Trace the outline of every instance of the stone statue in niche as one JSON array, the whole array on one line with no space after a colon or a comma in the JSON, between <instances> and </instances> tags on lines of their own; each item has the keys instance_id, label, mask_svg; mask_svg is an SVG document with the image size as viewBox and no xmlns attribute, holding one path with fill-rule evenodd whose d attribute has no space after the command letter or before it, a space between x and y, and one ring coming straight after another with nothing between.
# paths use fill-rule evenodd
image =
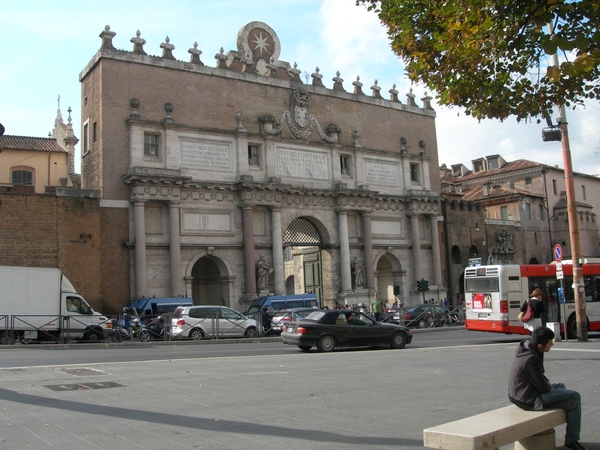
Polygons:
<instances>
[{"instance_id":1,"label":"stone statue in niche","mask_svg":"<svg viewBox=\"0 0 600 450\"><path fill-rule=\"evenodd\" d=\"M273 267L265 261L263 255L260 256L257 262L257 266L256 270L257 276L257 280L256 284L257 288L257 294L264 290L268 289L269 283L269 278L270 274L274 271Z\"/></svg>"},{"instance_id":2,"label":"stone statue in niche","mask_svg":"<svg viewBox=\"0 0 600 450\"><path fill-rule=\"evenodd\" d=\"M364 278L362 258L355 256L352 263L353 275L354 273L355 288L362 288L364 285Z\"/></svg>"}]
</instances>

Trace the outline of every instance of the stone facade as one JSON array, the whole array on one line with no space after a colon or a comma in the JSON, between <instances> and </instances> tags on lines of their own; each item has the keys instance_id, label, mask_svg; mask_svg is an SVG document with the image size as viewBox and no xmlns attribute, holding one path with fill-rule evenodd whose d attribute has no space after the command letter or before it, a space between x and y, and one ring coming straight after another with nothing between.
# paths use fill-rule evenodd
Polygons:
<instances>
[{"instance_id":1,"label":"stone facade","mask_svg":"<svg viewBox=\"0 0 600 450\"><path fill-rule=\"evenodd\" d=\"M298 69L279 59L280 43L273 29L260 22L252 22L239 31L236 50L216 53L217 67L208 67L200 60L197 45L190 49L190 62L176 60L172 42L162 42L162 57L147 56L141 35L132 38L133 52L116 50L112 42L116 34L107 27L100 35L103 45L81 73L83 125L97 130L96 140L83 145L88 151L82 153L83 187L101 190L103 237L109 239L114 264L103 270L103 284L113 283L115 294L111 301L115 306L137 296L192 296L197 304L224 304L241 309L259 294L315 292L323 305L367 301L376 289L384 298L393 301L393 285L401 285L401 300L408 304L420 301L414 285L419 278L429 279L433 297L446 296L441 274L439 188L435 116L426 95L418 107L413 92L407 94L407 103L400 103L396 89L390 90L390 100L383 99L376 81L371 88L372 95L365 95L357 79L352 93L346 91L339 73L333 79L333 88L326 88L317 69L311 85L302 84ZM261 254L269 268L269 284L257 290L256 265ZM351 264L356 258L364 262L364 284L357 287ZM129 259L119 248L128 248Z\"/></svg>"}]
</instances>

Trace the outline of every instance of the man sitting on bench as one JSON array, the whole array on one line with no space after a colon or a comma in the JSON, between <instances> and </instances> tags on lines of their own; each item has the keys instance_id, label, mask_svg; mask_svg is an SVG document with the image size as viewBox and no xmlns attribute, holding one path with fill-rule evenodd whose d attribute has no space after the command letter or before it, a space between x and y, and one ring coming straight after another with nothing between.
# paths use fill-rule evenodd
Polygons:
<instances>
[{"instance_id":1,"label":"man sitting on bench","mask_svg":"<svg viewBox=\"0 0 600 450\"><path fill-rule=\"evenodd\" d=\"M511 402L525 410L541 410L545 408L561 408L566 410L566 424L565 447L572 450L588 450L579 443L581 424L581 398L578 392L566 389L564 383L550 383L544 374L543 356L545 352L549 352L553 345L555 334L551 329L542 326L534 330L529 340L523 341L518 345L510 373L508 385L508 395Z\"/></svg>"}]
</instances>

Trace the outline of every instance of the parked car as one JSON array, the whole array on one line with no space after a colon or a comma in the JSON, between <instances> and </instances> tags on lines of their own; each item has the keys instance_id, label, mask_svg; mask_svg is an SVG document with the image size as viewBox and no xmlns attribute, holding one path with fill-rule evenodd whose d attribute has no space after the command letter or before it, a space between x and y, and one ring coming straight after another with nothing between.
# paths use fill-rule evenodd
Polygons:
<instances>
[{"instance_id":1,"label":"parked car","mask_svg":"<svg viewBox=\"0 0 600 450\"><path fill-rule=\"evenodd\" d=\"M282 332L282 328L284 324L294 321L298 321L306 317L317 309L316 308L295 308L287 310L277 312L271 319L271 326L270 331L275 334L279 334Z\"/></svg>"},{"instance_id":2,"label":"parked car","mask_svg":"<svg viewBox=\"0 0 600 450\"><path fill-rule=\"evenodd\" d=\"M198 306L178 307L171 317L171 334L172 338L187 338L198 340L207 337L247 337L251 338L257 336L256 320L248 318L236 311L230 308L216 305Z\"/></svg>"},{"instance_id":3,"label":"parked car","mask_svg":"<svg viewBox=\"0 0 600 450\"><path fill-rule=\"evenodd\" d=\"M320 352L328 352L337 347L384 346L400 349L411 343L412 336L409 329L396 325L379 323L362 313L354 310L326 310L313 312L304 319L284 325L281 335L284 344L295 345L303 351L308 351L315 345Z\"/></svg>"},{"instance_id":4,"label":"parked car","mask_svg":"<svg viewBox=\"0 0 600 450\"><path fill-rule=\"evenodd\" d=\"M423 328L446 325L450 323L450 319L447 310L439 305L431 304L422 304L420 305L414 306L404 311L403 315L404 321L404 326L411 327L416 327ZM392 319L393 323L397 323L396 320L399 320L399 313L396 313Z\"/></svg>"},{"instance_id":5,"label":"parked car","mask_svg":"<svg viewBox=\"0 0 600 450\"><path fill-rule=\"evenodd\" d=\"M168 315L175 311L177 307L184 306L193 306L193 302L192 298L172 297L174 298L141 298L133 300L128 307L132 312L133 314L138 316L140 325L142 326L151 321L160 315Z\"/></svg>"}]
</instances>

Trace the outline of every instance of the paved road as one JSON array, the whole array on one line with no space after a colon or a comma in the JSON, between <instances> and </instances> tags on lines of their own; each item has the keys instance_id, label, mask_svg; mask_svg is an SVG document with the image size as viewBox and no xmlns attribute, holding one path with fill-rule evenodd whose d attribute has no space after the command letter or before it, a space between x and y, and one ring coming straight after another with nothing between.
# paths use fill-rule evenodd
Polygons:
<instances>
[{"instance_id":1,"label":"paved road","mask_svg":"<svg viewBox=\"0 0 600 450\"><path fill-rule=\"evenodd\" d=\"M330 354L289 352L274 355L230 356L154 361L97 363L0 370L0 449L112 449L116 448L177 449L409 449L422 448L422 432L424 428L506 405L506 377L514 354L515 342L501 342L496 344L422 347L410 346L403 350L361 351L341 351ZM597 371L600 355L600 341L557 343L546 359L547 375L583 393L584 400L583 441L593 450L600 450L600 399ZM557 429L559 440L564 433L564 426Z\"/></svg>"},{"instance_id":2,"label":"paved road","mask_svg":"<svg viewBox=\"0 0 600 450\"><path fill-rule=\"evenodd\" d=\"M58 364L68 364L145 361L151 360L250 356L280 355L297 353L298 349L294 346L282 345L280 338L262 338L258 340L241 339L237 340L226 339L218 341L204 340L200 342L187 341L163 342L154 341L147 343L142 343L138 340L115 343L107 342L96 344L73 343L68 345L45 344L13 345L0 347L0 368L22 367ZM475 333L466 331L462 328L411 330L415 336L409 348L419 348L464 345L474 345L505 342L518 342L523 336L509 336L487 333Z\"/></svg>"}]
</instances>

